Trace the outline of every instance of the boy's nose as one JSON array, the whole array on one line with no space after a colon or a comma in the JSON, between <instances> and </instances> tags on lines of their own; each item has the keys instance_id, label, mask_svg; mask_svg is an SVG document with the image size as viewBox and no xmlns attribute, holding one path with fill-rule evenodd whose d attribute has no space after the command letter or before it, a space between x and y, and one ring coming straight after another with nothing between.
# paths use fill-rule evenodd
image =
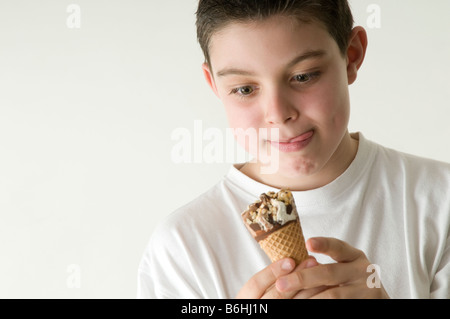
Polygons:
<instances>
[{"instance_id":1,"label":"boy's nose","mask_svg":"<svg viewBox=\"0 0 450 319\"><path fill-rule=\"evenodd\" d=\"M299 112L296 108L294 104L289 100L286 93L283 93L280 89L272 92L266 96L265 109L265 119L267 124L274 125L284 124L289 121L293 121L299 117Z\"/></svg>"}]
</instances>

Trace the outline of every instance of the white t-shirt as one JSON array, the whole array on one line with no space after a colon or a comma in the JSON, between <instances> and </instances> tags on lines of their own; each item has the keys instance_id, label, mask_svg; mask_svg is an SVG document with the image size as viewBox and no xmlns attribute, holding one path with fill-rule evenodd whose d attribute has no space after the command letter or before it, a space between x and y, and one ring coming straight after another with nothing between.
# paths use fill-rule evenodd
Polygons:
<instances>
[{"instance_id":1,"label":"white t-shirt","mask_svg":"<svg viewBox=\"0 0 450 319\"><path fill-rule=\"evenodd\" d=\"M321 236L338 238L363 251L371 263L378 265L382 283L391 298L450 298L450 165L401 153L381 146L367 140L359 133L359 148L355 159L346 171L330 184L315 190L293 193L300 218L305 238ZM155 230L145 251L138 270L138 298L233 298L250 277L268 265L270 261L258 244L250 235L241 219L241 213L264 192L278 190L252 180L233 166L223 180L199 197L170 215ZM320 263L333 262L328 256L314 255Z\"/></svg>"}]
</instances>

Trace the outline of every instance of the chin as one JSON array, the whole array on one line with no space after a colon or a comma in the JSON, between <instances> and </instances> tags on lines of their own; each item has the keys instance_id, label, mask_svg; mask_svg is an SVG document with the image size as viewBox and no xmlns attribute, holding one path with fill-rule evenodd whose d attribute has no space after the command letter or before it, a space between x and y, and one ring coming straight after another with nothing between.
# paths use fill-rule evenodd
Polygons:
<instances>
[{"instance_id":1,"label":"chin","mask_svg":"<svg viewBox=\"0 0 450 319\"><path fill-rule=\"evenodd\" d=\"M318 166L316 162L307 159L299 158L294 159L280 160L279 170L279 174L284 176L287 178L294 178L305 177L310 176L314 174L318 171Z\"/></svg>"}]
</instances>

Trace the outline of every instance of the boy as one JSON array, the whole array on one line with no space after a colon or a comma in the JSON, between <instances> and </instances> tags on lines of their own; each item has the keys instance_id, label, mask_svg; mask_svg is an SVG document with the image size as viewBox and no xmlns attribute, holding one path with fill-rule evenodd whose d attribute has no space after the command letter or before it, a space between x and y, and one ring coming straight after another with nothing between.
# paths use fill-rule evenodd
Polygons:
<instances>
[{"instance_id":1,"label":"boy","mask_svg":"<svg viewBox=\"0 0 450 319\"><path fill-rule=\"evenodd\" d=\"M224 105L231 127L242 131L271 132L257 135L257 146L242 144L256 157L256 161L233 166L223 180L207 192L168 217L155 231L139 267L138 297L167 298L450 298L450 239L449 235L450 207L450 165L422 159L385 148L365 139L361 133L350 134L347 129L350 111L348 86L355 82L367 49L367 37L364 28L354 26L347 0L200 0L197 13L198 39L205 55L204 75L211 88ZM247 232L240 215L260 194L288 187L293 193L311 257L298 266L289 258L272 263ZM269 163L278 168L275 172L264 173L262 168ZM268 155L259 159L260 152Z\"/></svg>"}]
</instances>

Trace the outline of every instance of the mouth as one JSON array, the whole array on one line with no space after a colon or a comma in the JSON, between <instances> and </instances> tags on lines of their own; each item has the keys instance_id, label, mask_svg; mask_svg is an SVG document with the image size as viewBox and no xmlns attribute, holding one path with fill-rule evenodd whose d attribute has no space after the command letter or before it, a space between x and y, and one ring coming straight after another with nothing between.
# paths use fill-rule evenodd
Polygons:
<instances>
[{"instance_id":1,"label":"mouth","mask_svg":"<svg viewBox=\"0 0 450 319\"><path fill-rule=\"evenodd\" d=\"M269 141L270 145L275 148L282 152L288 153L291 152L295 152L299 151L303 149L310 143L312 139L315 134L315 130L311 130L298 136L293 138L277 141L278 142L273 141Z\"/></svg>"}]
</instances>

